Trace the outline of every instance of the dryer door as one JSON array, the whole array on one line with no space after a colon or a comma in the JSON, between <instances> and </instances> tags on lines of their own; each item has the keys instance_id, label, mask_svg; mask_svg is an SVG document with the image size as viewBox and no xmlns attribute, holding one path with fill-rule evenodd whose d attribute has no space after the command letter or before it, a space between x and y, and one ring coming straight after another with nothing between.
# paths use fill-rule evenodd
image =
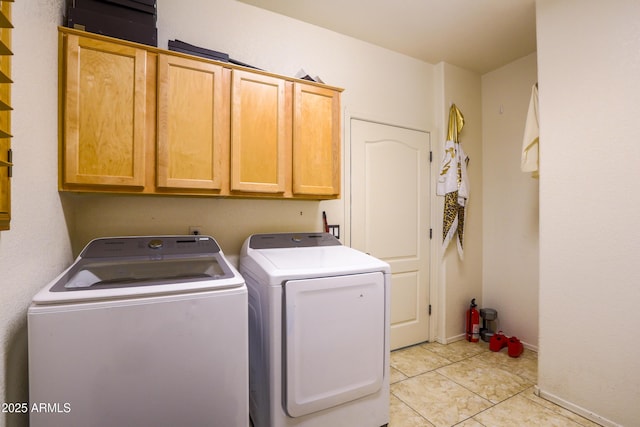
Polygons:
<instances>
[{"instance_id":1,"label":"dryer door","mask_svg":"<svg viewBox=\"0 0 640 427\"><path fill-rule=\"evenodd\" d=\"M384 371L385 325L385 304L384 275L380 272L289 281L284 286L285 299L284 322L286 326L285 337L285 393L286 410L290 417L299 417L344 403L376 392L382 387Z\"/></svg>"}]
</instances>

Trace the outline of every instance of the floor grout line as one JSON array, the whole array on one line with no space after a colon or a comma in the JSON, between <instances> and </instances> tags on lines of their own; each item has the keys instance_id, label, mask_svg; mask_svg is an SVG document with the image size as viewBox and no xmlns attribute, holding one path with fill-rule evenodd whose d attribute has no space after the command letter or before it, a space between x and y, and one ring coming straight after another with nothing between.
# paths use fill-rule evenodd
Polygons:
<instances>
[{"instance_id":1,"label":"floor grout line","mask_svg":"<svg viewBox=\"0 0 640 427\"><path fill-rule=\"evenodd\" d=\"M395 387L405 398L391 391L397 405L401 404L396 414L411 414L411 427L418 418L428 425L444 426L443 419L437 412L429 412L429 404L421 395L415 384L427 384L424 380L420 381L416 378L428 374L437 374L439 384L443 378L450 384L465 390L468 395L487 403L488 407L477 407L471 411L478 411L468 417L461 406L458 416L467 417L445 426L449 427L467 425L488 426L511 426L511 420L505 423L504 416L512 411L521 411L520 407L526 403L525 412L515 412L516 416L531 416L530 411L537 417L545 418L576 426L593 426L593 422L558 405L546 405L544 401L528 396L537 383L537 351L526 349L521 358L522 362L513 361L506 351L492 352L485 343L481 343L482 348L473 350L470 344L448 344L423 343L395 351L400 354L404 351L412 351L405 356L391 361L391 367L396 370L400 378L391 385L406 383L403 387ZM487 396L494 396L493 388L503 384L488 384L489 389L477 378L469 375L474 374L474 369L480 369L476 375L486 375L485 368L500 370L507 374L507 380L513 377L516 382L515 387L504 398L500 392L494 393L502 400L496 402L484 397L468 387L472 386L479 391L486 390ZM454 375L455 366L465 362L464 371L460 376ZM398 420L390 422L389 427L406 427ZM434 421L422 415L421 411L432 416ZM509 401L519 396L524 400ZM409 350L413 347L419 347L421 351ZM443 372L451 373L455 378L447 376ZM451 400L451 405L456 406L455 400ZM465 398L465 406L471 401ZM406 370L417 373L409 375ZM395 366L403 366L404 371ZM467 386L458 381L465 381ZM478 416L485 421L480 422ZM500 421L492 422L493 418Z\"/></svg>"},{"instance_id":2,"label":"floor grout line","mask_svg":"<svg viewBox=\"0 0 640 427\"><path fill-rule=\"evenodd\" d=\"M455 361L434 351L425 348L428 344L423 343L418 345L401 349L396 351L400 352L409 348L418 347L432 355L446 360L450 363L424 371L414 375L411 375L392 365L391 366L405 377L407 377L393 383L398 384L428 373L432 372L461 387L484 401L488 402L490 406L470 416L451 425L451 427L461 424L469 420L472 420L480 425L484 425L475 419L476 416L528 390L535 385L529 379L510 370L508 366L498 361L494 363L484 360L478 359L477 362L488 367L494 367L517 377L524 382L531 385L517 392L506 397L499 402L494 402L484 397L455 380L437 371L445 367L449 367L465 361L477 358L490 351L489 349L483 349L473 354L463 355L461 359L457 357ZM413 412L430 424L435 424L424 416L402 398L392 392L393 396L409 408ZM399 426L390 425L390 427L403 427ZM534 402L541 406L538 402Z\"/></svg>"}]
</instances>

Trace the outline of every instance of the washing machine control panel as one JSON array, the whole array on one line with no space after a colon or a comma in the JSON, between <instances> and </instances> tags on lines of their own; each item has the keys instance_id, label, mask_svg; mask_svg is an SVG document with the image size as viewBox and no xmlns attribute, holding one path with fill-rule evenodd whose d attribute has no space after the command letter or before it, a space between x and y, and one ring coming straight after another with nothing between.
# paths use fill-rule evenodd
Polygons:
<instances>
[{"instance_id":1,"label":"washing machine control panel","mask_svg":"<svg viewBox=\"0 0 640 427\"><path fill-rule=\"evenodd\" d=\"M164 256L181 255L210 254L220 252L220 248L215 240L208 236L198 236L187 235L183 236L152 236L134 237L106 238L96 239L90 242L80 255L83 258L102 258L148 256L156 256L160 254Z\"/></svg>"}]
</instances>

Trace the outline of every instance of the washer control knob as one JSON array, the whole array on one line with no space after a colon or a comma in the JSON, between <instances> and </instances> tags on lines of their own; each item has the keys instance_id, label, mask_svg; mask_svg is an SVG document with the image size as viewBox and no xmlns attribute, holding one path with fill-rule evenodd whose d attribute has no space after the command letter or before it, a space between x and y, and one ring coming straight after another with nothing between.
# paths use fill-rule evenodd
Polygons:
<instances>
[{"instance_id":1,"label":"washer control knob","mask_svg":"<svg viewBox=\"0 0 640 427\"><path fill-rule=\"evenodd\" d=\"M148 247L152 249L159 249L163 247L163 241L160 239L153 239L148 243Z\"/></svg>"}]
</instances>

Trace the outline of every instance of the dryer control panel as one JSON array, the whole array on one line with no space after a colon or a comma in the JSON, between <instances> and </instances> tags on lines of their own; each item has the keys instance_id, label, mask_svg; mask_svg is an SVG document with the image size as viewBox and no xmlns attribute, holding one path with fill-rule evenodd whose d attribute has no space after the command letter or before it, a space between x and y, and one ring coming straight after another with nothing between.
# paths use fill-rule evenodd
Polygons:
<instances>
[{"instance_id":1,"label":"dryer control panel","mask_svg":"<svg viewBox=\"0 0 640 427\"><path fill-rule=\"evenodd\" d=\"M269 249L286 248L307 247L330 246L341 246L341 242L332 235L328 233L275 233L273 234L258 234L251 236L249 247L252 249Z\"/></svg>"}]
</instances>

